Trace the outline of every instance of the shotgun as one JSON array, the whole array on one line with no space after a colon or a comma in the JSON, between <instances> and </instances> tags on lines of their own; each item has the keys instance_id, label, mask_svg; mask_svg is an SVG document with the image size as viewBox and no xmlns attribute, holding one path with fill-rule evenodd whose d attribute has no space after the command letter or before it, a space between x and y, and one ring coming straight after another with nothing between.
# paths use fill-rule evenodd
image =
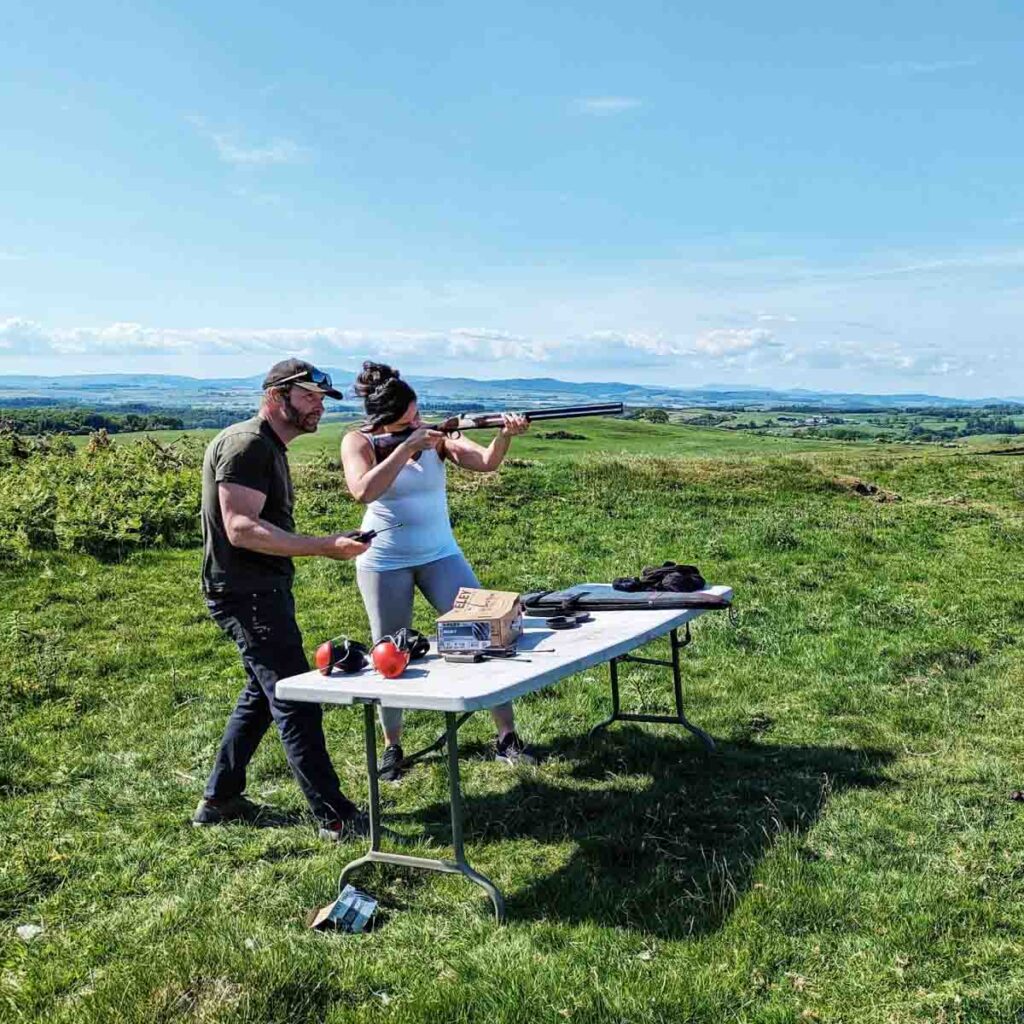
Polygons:
<instances>
[{"instance_id":1,"label":"shotgun","mask_svg":"<svg viewBox=\"0 0 1024 1024\"><path fill-rule=\"evenodd\" d=\"M621 415L625 409L622 402L612 402L586 405L542 408L524 411L520 414L530 422L546 420ZM469 414L453 415L439 423L423 423L417 429L424 428L441 432L452 438L458 438L464 430L500 428L503 424L503 413L489 413ZM384 458L413 433L413 428L401 431L376 435L376 448L379 458ZM421 453L417 452L412 458L417 459Z\"/></svg>"}]
</instances>

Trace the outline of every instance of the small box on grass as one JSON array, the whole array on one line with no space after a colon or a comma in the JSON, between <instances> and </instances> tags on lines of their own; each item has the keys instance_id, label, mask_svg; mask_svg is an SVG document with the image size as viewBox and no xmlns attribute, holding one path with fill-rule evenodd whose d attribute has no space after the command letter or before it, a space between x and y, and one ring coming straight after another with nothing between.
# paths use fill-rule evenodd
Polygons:
<instances>
[{"instance_id":1,"label":"small box on grass","mask_svg":"<svg viewBox=\"0 0 1024 1024\"><path fill-rule=\"evenodd\" d=\"M377 901L367 894L347 884L337 899L314 913L309 921L309 928L322 931L332 928L352 933L357 933L363 930L376 910Z\"/></svg>"},{"instance_id":2,"label":"small box on grass","mask_svg":"<svg viewBox=\"0 0 1024 1024\"><path fill-rule=\"evenodd\" d=\"M460 652L506 653L513 649L522 631L522 611L519 594L514 592L495 591L463 587L459 590L452 609L437 619L437 649L440 654Z\"/></svg>"}]
</instances>

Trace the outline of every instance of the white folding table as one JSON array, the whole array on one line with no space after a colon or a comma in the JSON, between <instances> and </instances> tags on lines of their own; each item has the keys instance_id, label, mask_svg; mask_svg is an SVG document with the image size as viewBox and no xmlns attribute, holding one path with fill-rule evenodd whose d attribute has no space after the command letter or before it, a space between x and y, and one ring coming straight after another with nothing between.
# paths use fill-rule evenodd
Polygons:
<instances>
[{"instance_id":1,"label":"white folding table","mask_svg":"<svg viewBox=\"0 0 1024 1024\"><path fill-rule=\"evenodd\" d=\"M426 658L412 663L401 677L389 681L369 668L348 676L336 670L327 676L316 670L278 681L276 692L279 699L364 706L364 726L369 789L370 850L344 867L339 880L339 890L353 871L367 863L383 863L436 871L460 873L484 889L492 901L498 921L504 920L504 902L500 892L489 879L474 870L465 859L457 739L458 728L473 712L503 704L599 664L609 662L613 713L591 731L603 728L618 720L678 724L695 734L710 751L715 741L685 716L679 653L690 641L689 623L713 608L682 609L593 611L592 619L566 631L546 628L543 618L526 617L516 659L490 659L481 663L448 663L433 650ZM406 765L433 751L447 745L454 859L449 862L383 851L379 793L374 705L404 709L437 711L445 714L445 732L434 744L404 759ZM617 668L623 661L660 665L672 668L676 713L672 715L637 714L621 711ZM641 657L629 653L667 633L670 639L671 661ZM709 587L705 593L731 600L731 587ZM611 590L607 584L585 584L587 591Z\"/></svg>"}]
</instances>

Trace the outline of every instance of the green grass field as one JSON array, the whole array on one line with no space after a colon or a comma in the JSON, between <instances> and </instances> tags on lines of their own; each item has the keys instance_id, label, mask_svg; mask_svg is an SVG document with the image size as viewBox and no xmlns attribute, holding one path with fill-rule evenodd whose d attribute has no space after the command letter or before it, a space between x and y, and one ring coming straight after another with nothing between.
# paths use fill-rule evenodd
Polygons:
<instances>
[{"instance_id":1,"label":"green grass field","mask_svg":"<svg viewBox=\"0 0 1024 1024\"><path fill-rule=\"evenodd\" d=\"M737 616L704 616L685 655L690 716L720 739L720 752L706 756L692 737L666 727L618 727L591 741L586 730L608 711L605 672L586 672L517 705L522 730L547 756L540 768L516 772L488 760L488 716L467 723L463 766L468 856L506 892L510 923L497 929L480 891L457 878L373 869L357 880L382 901L378 928L360 936L308 932L305 914L332 898L339 868L360 846L331 849L317 839L276 737L268 734L250 770L249 794L282 811L280 827L195 830L187 824L243 676L235 651L208 619L198 592L198 548L152 548L116 562L47 551L0 563L0 650L5 665L0 725L0 1020L22 1021L760 1022L897 1024L1024 1021L1024 806L1007 799L1024 781L1021 681L1024 676L1024 492L1018 460L939 449L789 440L671 426L586 423L565 424L586 441L517 440L512 462L492 477L450 476L455 534L486 585L519 590L613 577L668 558L696 562L709 579L735 587ZM367 633L350 565L300 562L296 597L308 649L337 632ZM388 823L414 839L413 853L442 856L447 838L445 763L425 762L386 795ZM300 527L326 531L356 525L360 514L319 452L337 453L338 426L295 446ZM346 791L365 800L360 711L336 707L326 714L327 737ZM667 706L671 692L653 668L626 672L623 694L634 710ZM437 716L409 715L409 744L433 737ZM858 479L900 498L882 502L856 492ZM28 942L15 933L25 923L44 928ZM433 621L421 603L416 625Z\"/></svg>"},{"instance_id":2,"label":"green grass field","mask_svg":"<svg viewBox=\"0 0 1024 1024\"><path fill-rule=\"evenodd\" d=\"M816 438L760 437L744 433L671 424L664 425L625 420L583 419L535 423L530 431L516 442L516 457L533 459L576 459L585 454L677 456L681 457L726 456L735 454L833 450L841 448L842 442ZM325 453L334 460L338 458L341 437L355 422L327 422L316 434L297 439L290 449L292 462L300 464ZM214 437L216 430L154 431L143 435L128 433L113 435L115 444L129 444L150 435L163 443L172 443L184 434L204 440ZM560 430L580 435L582 440L544 439L541 435ZM484 444L489 443L494 431L470 431L466 436ZM72 442L79 446L85 446L89 437L72 437Z\"/></svg>"},{"instance_id":3,"label":"green grass field","mask_svg":"<svg viewBox=\"0 0 1024 1024\"><path fill-rule=\"evenodd\" d=\"M960 422L911 415L900 417L900 427L882 426L875 422L885 418L875 414L844 414L842 426L821 428L856 432L856 438L839 440L825 436L817 437L806 433L806 428L791 423L777 423L778 412L731 413L733 420L765 426L770 419L777 422L763 433L723 426L703 427L687 424L686 419L708 414L708 410L695 409L672 412L672 422L664 425L632 420L596 420L538 422L519 443L518 454L523 457L548 459L577 458L581 453L642 454L690 457L796 452L842 450L852 444L871 444L879 436L898 446L920 448L936 443L927 441L907 442L904 437L912 422L932 430ZM323 424L316 435L300 439L292 446L292 461L303 462L323 452L336 459L341 435L355 425L355 421L332 420ZM116 444L131 443L145 437L154 437L162 443L171 443L185 435L205 440L215 435L215 430L149 431L144 434L124 433L113 435ZM980 434L948 441L947 447L991 449L1021 443L1019 436ZM541 436L561 429L582 437L578 440L558 440ZM493 433L479 430L468 435L485 444ZM81 448L88 443L88 436L73 436L70 441Z\"/></svg>"}]
</instances>

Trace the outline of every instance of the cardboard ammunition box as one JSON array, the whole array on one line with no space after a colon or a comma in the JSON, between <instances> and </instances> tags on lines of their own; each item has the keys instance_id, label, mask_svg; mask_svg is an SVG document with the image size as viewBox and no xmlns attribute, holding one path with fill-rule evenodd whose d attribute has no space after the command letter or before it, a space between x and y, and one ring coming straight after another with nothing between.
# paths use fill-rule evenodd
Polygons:
<instances>
[{"instance_id":1,"label":"cardboard ammunition box","mask_svg":"<svg viewBox=\"0 0 1024 1024\"><path fill-rule=\"evenodd\" d=\"M522 629L522 611L519 593L467 588L459 589L452 609L437 619L437 650L441 654L459 651L502 652L514 647Z\"/></svg>"},{"instance_id":2,"label":"cardboard ammunition box","mask_svg":"<svg viewBox=\"0 0 1024 1024\"><path fill-rule=\"evenodd\" d=\"M309 927L315 930L324 931L332 928L346 932L355 933L363 931L377 909L377 901L367 894L347 884L338 898L334 901L311 914L307 921Z\"/></svg>"}]
</instances>

